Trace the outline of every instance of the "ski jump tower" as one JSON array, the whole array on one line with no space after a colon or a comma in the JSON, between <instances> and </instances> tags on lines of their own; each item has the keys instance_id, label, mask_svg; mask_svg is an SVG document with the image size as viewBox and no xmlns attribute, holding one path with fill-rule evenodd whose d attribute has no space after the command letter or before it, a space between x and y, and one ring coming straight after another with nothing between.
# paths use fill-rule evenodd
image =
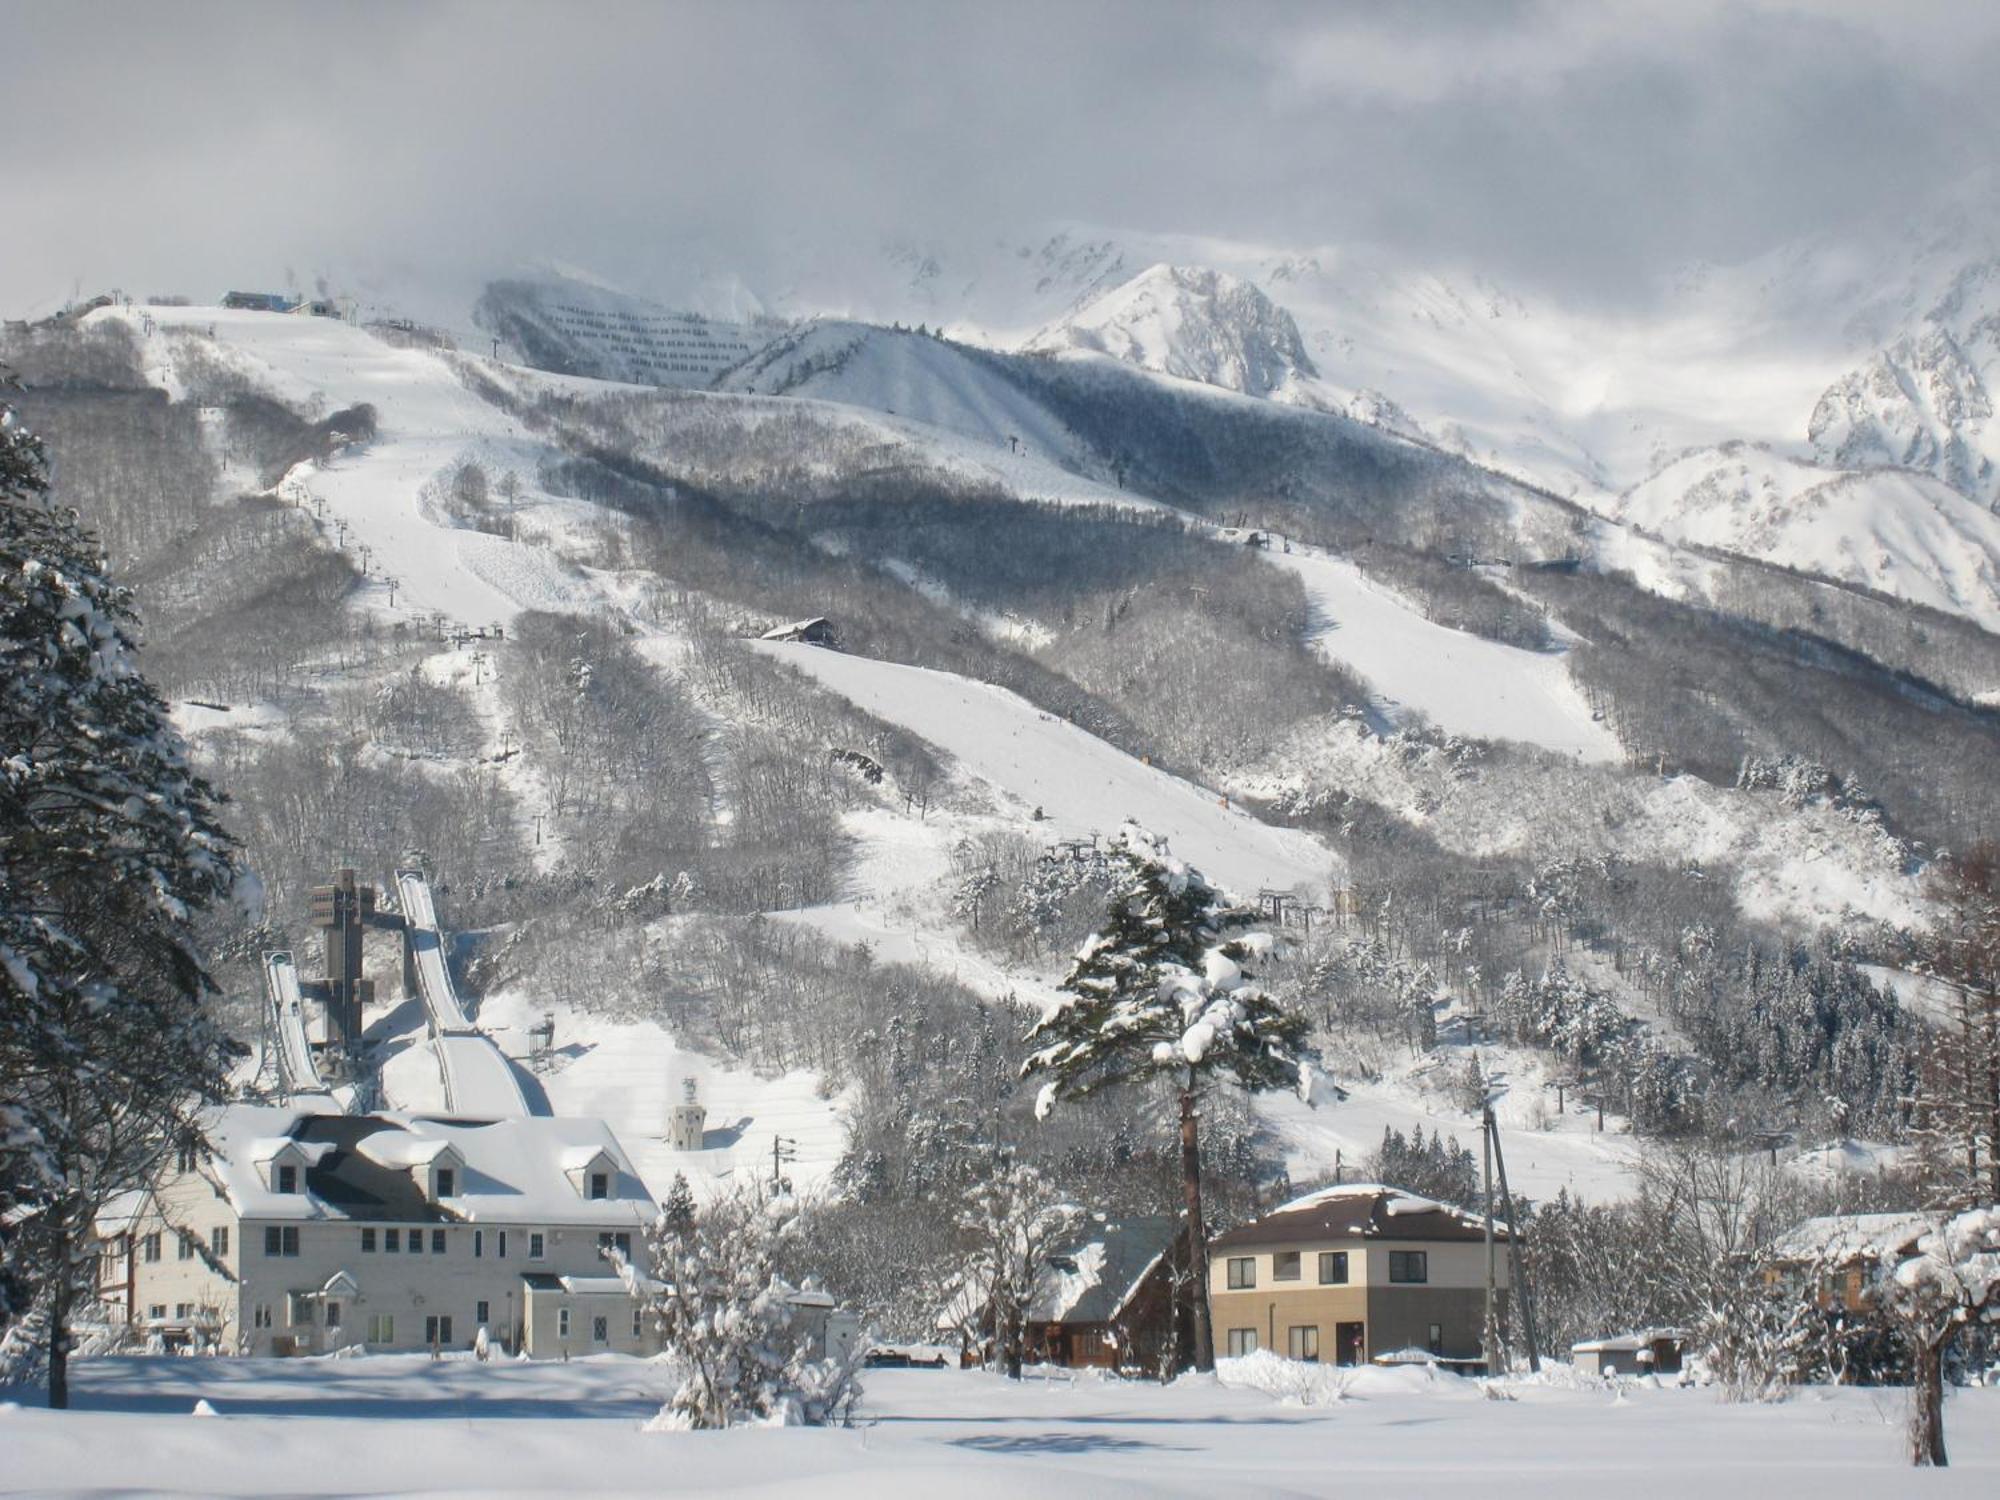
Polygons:
<instances>
[{"instance_id":1,"label":"ski jump tower","mask_svg":"<svg viewBox=\"0 0 2000 1500\"><path fill-rule=\"evenodd\" d=\"M345 1053L359 1049L363 1031L363 1007L373 1001L374 982L363 977L363 929L375 920L376 890L372 884L358 884L354 868L338 869L334 884L312 888L310 895L310 922L325 933L327 1043Z\"/></svg>"}]
</instances>

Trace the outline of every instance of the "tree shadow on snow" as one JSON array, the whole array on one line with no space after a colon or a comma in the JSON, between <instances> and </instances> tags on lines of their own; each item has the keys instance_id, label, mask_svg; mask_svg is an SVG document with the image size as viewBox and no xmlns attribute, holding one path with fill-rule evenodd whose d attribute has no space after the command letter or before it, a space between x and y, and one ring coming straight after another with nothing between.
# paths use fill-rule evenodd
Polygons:
<instances>
[{"instance_id":1,"label":"tree shadow on snow","mask_svg":"<svg viewBox=\"0 0 2000 1500\"><path fill-rule=\"evenodd\" d=\"M1051 1454L1075 1454L1143 1451L1195 1451L1186 1445L1168 1444L1142 1439L1084 1432L1059 1432L1055 1433L1008 1435L977 1435L949 1440L953 1445L984 1452L1030 1457Z\"/></svg>"}]
</instances>

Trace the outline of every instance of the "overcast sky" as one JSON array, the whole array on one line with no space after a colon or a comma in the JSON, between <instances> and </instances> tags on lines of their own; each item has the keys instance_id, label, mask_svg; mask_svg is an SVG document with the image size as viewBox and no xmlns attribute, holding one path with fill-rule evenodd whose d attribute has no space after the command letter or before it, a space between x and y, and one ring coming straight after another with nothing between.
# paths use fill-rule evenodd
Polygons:
<instances>
[{"instance_id":1,"label":"overcast sky","mask_svg":"<svg viewBox=\"0 0 2000 1500\"><path fill-rule=\"evenodd\" d=\"M459 276L528 260L563 259L642 287L693 238L714 262L769 276L774 244L868 253L886 237L1024 236L1055 221L1313 246L1365 240L1430 264L1472 264L1524 285L1615 303L1688 258L1735 261L1807 233L1843 234L1897 221L1957 189L1994 154L2000 125L2000 6L1969 0L1409 4L931 3L517 4L500 1L218 6L0 0L0 308L15 309L106 285L201 294L374 260Z\"/></svg>"}]
</instances>

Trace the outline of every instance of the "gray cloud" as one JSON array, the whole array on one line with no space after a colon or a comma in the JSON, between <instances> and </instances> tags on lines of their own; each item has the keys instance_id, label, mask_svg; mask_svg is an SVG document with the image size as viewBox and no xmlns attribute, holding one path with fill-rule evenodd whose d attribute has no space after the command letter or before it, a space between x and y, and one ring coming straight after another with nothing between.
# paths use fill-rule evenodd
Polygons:
<instances>
[{"instance_id":1,"label":"gray cloud","mask_svg":"<svg viewBox=\"0 0 2000 1500\"><path fill-rule=\"evenodd\" d=\"M1859 233L1908 216L1956 189L1989 158L1999 121L2000 10L1947 3L1743 3L1280 5L842 3L674 5L494 3L73 7L0 0L0 89L8 124L0 184L0 306L10 310L100 285L195 292L372 261L450 277L548 256L646 285L670 259L777 281L789 255L870 250L886 236L1024 235L1054 220L1305 245L1361 240L1601 301L1638 297L1660 272L1689 259L1738 260L1802 235Z\"/></svg>"}]
</instances>

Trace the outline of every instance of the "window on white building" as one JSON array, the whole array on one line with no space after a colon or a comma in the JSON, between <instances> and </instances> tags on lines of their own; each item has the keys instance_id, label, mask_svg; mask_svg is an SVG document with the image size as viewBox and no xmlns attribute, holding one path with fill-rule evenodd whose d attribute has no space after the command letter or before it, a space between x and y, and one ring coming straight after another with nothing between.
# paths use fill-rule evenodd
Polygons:
<instances>
[{"instance_id":1,"label":"window on white building","mask_svg":"<svg viewBox=\"0 0 2000 1500\"><path fill-rule=\"evenodd\" d=\"M447 1231L441 1228L431 1230L431 1254L445 1254L447 1247Z\"/></svg>"},{"instance_id":2,"label":"window on white building","mask_svg":"<svg viewBox=\"0 0 2000 1500\"><path fill-rule=\"evenodd\" d=\"M1302 1253L1298 1251L1283 1251L1273 1254L1273 1281L1301 1280L1302 1275Z\"/></svg>"},{"instance_id":3,"label":"window on white building","mask_svg":"<svg viewBox=\"0 0 2000 1500\"><path fill-rule=\"evenodd\" d=\"M195 1254L195 1235L190 1231L184 1229L177 1232L177 1259L184 1261L194 1258Z\"/></svg>"},{"instance_id":4,"label":"window on white building","mask_svg":"<svg viewBox=\"0 0 2000 1500\"><path fill-rule=\"evenodd\" d=\"M1288 1355L1291 1359L1306 1362L1317 1362L1319 1357L1318 1327L1314 1325L1295 1325L1288 1328Z\"/></svg>"},{"instance_id":5,"label":"window on white building","mask_svg":"<svg viewBox=\"0 0 2000 1500\"><path fill-rule=\"evenodd\" d=\"M1227 1334L1227 1349L1229 1357L1239 1358L1256 1352L1259 1346L1256 1328L1231 1328Z\"/></svg>"},{"instance_id":6,"label":"window on white building","mask_svg":"<svg viewBox=\"0 0 2000 1500\"><path fill-rule=\"evenodd\" d=\"M294 1194L298 1193L297 1166L290 1164L280 1164L276 1170L276 1191L281 1194Z\"/></svg>"},{"instance_id":7,"label":"window on white building","mask_svg":"<svg viewBox=\"0 0 2000 1500\"><path fill-rule=\"evenodd\" d=\"M567 1339L570 1334L571 1315L569 1307L558 1307L557 1330L559 1338Z\"/></svg>"},{"instance_id":8,"label":"window on white building","mask_svg":"<svg viewBox=\"0 0 2000 1500\"><path fill-rule=\"evenodd\" d=\"M1256 1286L1256 1263L1254 1257L1233 1257L1227 1259L1227 1287L1232 1290L1251 1289Z\"/></svg>"},{"instance_id":9,"label":"window on white building","mask_svg":"<svg viewBox=\"0 0 2000 1500\"><path fill-rule=\"evenodd\" d=\"M607 1199L609 1195L609 1174L600 1172L590 1174L589 1185L589 1198L594 1199Z\"/></svg>"},{"instance_id":10,"label":"window on white building","mask_svg":"<svg viewBox=\"0 0 2000 1500\"><path fill-rule=\"evenodd\" d=\"M1389 1253L1389 1279L1391 1283L1426 1283L1428 1279L1427 1270L1427 1251L1393 1251Z\"/></svg>"},{"instance_id":11,"label":"window on white building","mask_svg":"<svg viewBox=\"0 0 2000 1500\"><path fill-rule=\"evenodd\" d=\"M594 1343L603 1344L608 1342L608 1318L603 1316L595 1316L592 1323L592 1338Z\"/></svg>"},{"instance_id":12,"label":"window on white building","mask_svg":"<svg viewBox=\"0 0 2000 1500\"><path fill-rule=\"evenodd\" d=\"M229 1253L230 1241L230 1228L224 1224L212 1228L210 1238L211 1253L218 1258L226 1257Z\"/></svg>"},{"instance_id":13,"label":"window on white building","mask_svg":"<svg viewBox=\"0 0 2000 1500\"><path fill-rule=\"evenodd\" d=\"M370 1316L368 1330L368 1343L388 1345L394 1342L394 1322L392 1314L374 1314Z\"/></svg>"},{"instance_id":14,"label":"window on white building","mask_svg":"<svg viewBox=\"0 0 2000 1500\"><path fill-rule=\"evenodd\" d=\"M147 1264L160 1262L162 1249L162 1234L157 1230L144 1236L142 1242L142 1258Z\"/></svg>"},{"instance_id":15,"label":"window on white building","mask_svg":"<svg viewBox=\"0 0 2000 1500\"><path fill-rule=\"evenodd\" d=\"M1320 1252L1318 1259L1319 1283L1323 1285L1347 1284L1349 1278L1349 1252Z\"/></svg>"},{"instance_id":16,"label":"window on white building","mask_svg":"<svg viewBox=\"0 0 2000 1500\"><path fill-rule=\"evenodd\" d=\"M541 1232L529 1232L528 1258L532 1260L539 1260L545 1258L545 1235Z\"/></svg>"}]
</instances>

